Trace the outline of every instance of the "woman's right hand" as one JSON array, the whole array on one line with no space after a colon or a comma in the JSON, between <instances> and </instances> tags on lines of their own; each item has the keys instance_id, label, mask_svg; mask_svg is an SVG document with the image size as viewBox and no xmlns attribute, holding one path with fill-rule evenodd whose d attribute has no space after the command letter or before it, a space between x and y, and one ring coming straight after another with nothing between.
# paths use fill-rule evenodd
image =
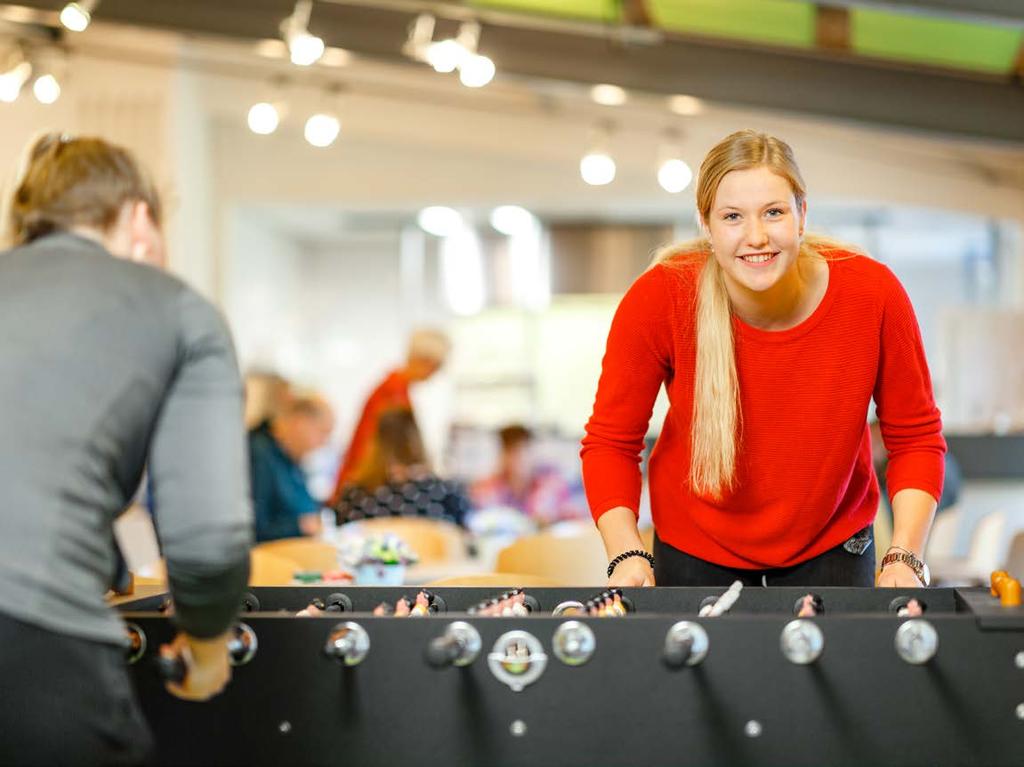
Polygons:
<instances>
[{"instance_id":1,"label":"woman's right hand","mask_svg":"<svg viewBox=\"0 0 1024 767\"><path fill-rule=\"evenodd\" d=\"M608 587L646 587L655 585L653 569L647 559L637 556L632 556L618 563L607 582Z\"/></svg>"}]
</instances>

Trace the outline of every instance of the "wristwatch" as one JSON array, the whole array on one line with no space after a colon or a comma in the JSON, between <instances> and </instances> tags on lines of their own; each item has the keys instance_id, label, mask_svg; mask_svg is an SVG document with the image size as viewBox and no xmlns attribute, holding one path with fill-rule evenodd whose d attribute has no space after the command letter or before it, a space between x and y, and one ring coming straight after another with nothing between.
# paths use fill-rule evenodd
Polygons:
<instances>
[{"instance_id":1,"label":"wristwatch","mask_svg":"<svg viewBox=\"0 0 1024 767\"><path fill-rule=\"evenodd\" d=\"M881 562L881 568L883 569L888 565L897 562L901 562L907 564L914 572L917 577L925 586L929 586L930 582L930 572L926 563L910 552L905 550L894 550L890 549L883 558Z\"/></svg>"}]
</instances>

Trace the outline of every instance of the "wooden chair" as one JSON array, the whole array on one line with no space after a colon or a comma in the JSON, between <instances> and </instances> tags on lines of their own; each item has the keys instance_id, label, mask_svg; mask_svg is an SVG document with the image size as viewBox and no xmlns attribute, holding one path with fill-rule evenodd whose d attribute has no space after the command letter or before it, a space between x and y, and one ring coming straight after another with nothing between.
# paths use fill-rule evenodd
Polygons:
<instances>
[{"instance_id":1,"label":"wooden chair","mask_svg":"<svg viewBox=\"0 0 1024 767\"><path fill-rule=\"evenodd\" d=\"M294 561L300 570L321 571L337 570L339 566L337 552L333 544L311 538L287 538L257 544L253 549L268 553Z\"/></svg>"},{"instance_id":2,"label":"wooden chair","mask_svg":"<svg viewBox=\"0 0 1024 767\"><path fill-rule=\"evenodd\" d=\"M601 538L596 528L592 528L588 533L573 536L542 533L521 538L498 553L496 572L529 574L551 579L565 585L580 586L603 586L606 582L607 559Z\"/></svg>"},{"instance_id":3,"label":"wooden chair","mask_svg":"<svg viewBox=\"0 0 1024 767\"><path fill-rule=\"evenodd\" d=\"M462 559L466 557L465 531L453 523L443 520L420 517L394 517L378 517L346 523L338 529L337 534L342 538L352 535L364 537L387 535L395 535L406 543L418 556L420 563L426 563Z\"/></svg>"},{"instance_id":4,"label":"wooden chair","mask_svg":"<svg viewBox=\"0 0 1024 767\"><path fill-rule=\"evenodd\" d=\"M252 550L250 556L250 569L249 586L286 586L292 584L295 571L306 569L295 561L279 554L263 550L258 547Z\"/></svg>"},{"instance_id":5,"label":"wooden chair","mask_svg":"<svg viewBox=\"0 0 1024 767\"><path fill-rule=\"evenodd\" d=\"M305 568L296 561L282 555L256 547L250 552L250 569L249 586L284 586L292 584L294 573ZM165 561L161 559L143 569L143 574L133 574L136 593L151 593L155 587L160 591L167 590L167 578ZM139 598L136 596L126 595L126 599Z\"/></svg>"},{"instance_id":6,"label":"wooden chair","mask_svg":"<svg viewBox=\"0 0 1024 767\"><path fill-rule=\"evenodd\" d=\"M568 585L549 578L530 574L493 572L489 573L449 576L437 579L426 584L427 587L475 587L493 586L497 588L530 587L554 587Z\"/></svg>"},{"instance_id":7,"label":"wooden chair","mask_svg":"<svg viewBox=\"0 0 1024 767\"><path fill-rule=\"evenodd\" d=\"M970 548L967 557L937 557L928 562L934 585L983 585L988 583L992 571L1004 569L1013 533L1009 528L1008 512L1004 510L989 511L978 520L971 536Z\"/></svg>"}]
</instances>

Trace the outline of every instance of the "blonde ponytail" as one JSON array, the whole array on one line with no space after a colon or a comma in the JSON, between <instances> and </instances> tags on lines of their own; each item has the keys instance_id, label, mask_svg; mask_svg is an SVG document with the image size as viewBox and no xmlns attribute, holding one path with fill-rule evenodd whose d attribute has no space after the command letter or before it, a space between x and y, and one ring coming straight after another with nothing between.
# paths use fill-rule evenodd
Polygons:
<instances>
[{"instance_id":1,"label":"blonde ponytail","mask_svg":"<svg viewBox=\"0 0 1024 767\"><path fill-rule=\"evenodd\" d=\"M716 259L708 255L701 270L696 303L696 348L691 443L690 483L694 493L718 499L724 491L734 486L741 417L739 386L734 348L731 305L722 270Z\"/></svg>"}]
</instances>

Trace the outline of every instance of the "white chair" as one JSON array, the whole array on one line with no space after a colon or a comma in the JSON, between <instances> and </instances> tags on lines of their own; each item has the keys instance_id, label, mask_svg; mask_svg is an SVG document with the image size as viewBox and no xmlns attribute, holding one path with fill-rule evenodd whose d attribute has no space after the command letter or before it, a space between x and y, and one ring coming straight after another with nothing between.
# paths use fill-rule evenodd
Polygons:
<instances>
[{"instance_id":1,"label":"white chair","mask_svg":"<svg viewBox=\"0 0 1024 767\"><path fill-rule=\"evenodd\" d=\"M1006 558L1005 569L1010 575L1019 580L1024 578L1024 530L1014 535Z\"/></svg>"},{"instance_id":2,"label":"white chair","mask_svg":"<svg viewBox=\"0 0 1024 767\"><path fill-rule=\"evenodd\" d=\"M603 586L606 582L607 559L601 537L594 525L585 534L573 535L556 535L546 532L520 538L498 554L496 568L498 572L529 574L552 580L564 585L579 586Z\"/></svg>"},{"instance_id":3,"label":"white chair","mask_svg":"<svg viewBox=\"0 0 1024 767\"><path fill-rule=\"evenodd\" d=\"M924 555L925 561L929 562L955 558L956 543L963 516L963 512L961 508L953 506L937 514L931 529Z\"/></svg>"},{"instance_id":4,"label":"white chair","mask_svg":"<svg viewBox=\"0 0 1024 767\"><path fill-rule=\"evenodd\" d=\"M982 585L987 583L993 571L1003 569L1008 551L1007 520L1007 513L1001 509L985 514L978 522L972 534L969 552L966 558L952 557L935 559L928 562L934 583L941 583L945 585Z\"/></svg>"}]
</instances>

